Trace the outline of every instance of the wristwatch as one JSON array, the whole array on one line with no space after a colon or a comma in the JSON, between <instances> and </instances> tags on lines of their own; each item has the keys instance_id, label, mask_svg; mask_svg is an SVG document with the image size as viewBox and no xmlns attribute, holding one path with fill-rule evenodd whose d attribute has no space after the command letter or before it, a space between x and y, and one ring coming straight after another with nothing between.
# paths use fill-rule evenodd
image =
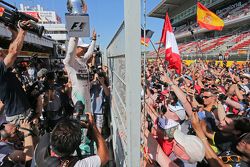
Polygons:
<instances>
[{"instance_id":1,"label":"wristwatch","mask_svg":"<svg viewBox=\"0 0 250 167\"><path fill-rule=\"evenodd\" d=\"M28 134L24 135L24 139L25 138L29 136L32 136L32 133L30 131Z\"/></svg>"}]
</instances>

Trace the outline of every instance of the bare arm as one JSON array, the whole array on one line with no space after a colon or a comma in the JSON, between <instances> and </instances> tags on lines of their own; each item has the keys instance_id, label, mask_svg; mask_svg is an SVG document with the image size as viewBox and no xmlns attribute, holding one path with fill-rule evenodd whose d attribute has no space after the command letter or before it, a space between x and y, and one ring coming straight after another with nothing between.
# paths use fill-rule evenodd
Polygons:
<instances>
[{"instance_id":1,"label":"bare arm","mask_svg":"<svg viewBox=\"0 0 250 167\"><path fill-rule=\"evenodd\" d=\"M225 103L237 109L241 109L241 107L242 107L240 103L237 102L232 100L228 97L225 101Z\"/></svg>"},{"instance_id":2,"label":"bare arm","mask_svg":"<svg viewBox=\"0 0 250 167\"><path fill-rule=\"evenodd\" d=\"M226 116L225 110L223 106L219 100L217 103L218 104L217 107L218 117L219 121L225 120L224 119Z\"/></svg>"},{"instance_id":3,"label":"bare arm","mask_svg":"<svg viewBox=\"0 0 250 167\"><path fill-rule=\"evenodd\" d=\"M152 155L153 159L154 160L158 162L160 166L165 167L178 167L178 165L177 165L172 161L170 159L163 151L161 147L158 143L150 133L148 130L146 130L144 135L145 135L148 148L150 154Z\"/></svg>"},{"instance_id":4,"label":"bare arm","mask_svg":"<svg viewBox=\"0 0 250 167\"><path fill-rule=\"evenodd\" d=\"M101 165L104 166L109 160L109 151L106 144L104 139L97 128L94 122L93 116L89 113L85 113L88 114L89 118L90 128L89 128L91 135L92 136L94 141L96 142L97 146L97 153L99 156L101 160Z\"/></svg>"},{"instance_id":5,"label":"bare arm","mask_svg":"<svg viewBox=\"0 0 250 167\"><path fill-rule=\"evenodd\" d=\"M23 132L25 137L24 138L24 151L23 151L25 155L25 160L26 162L32 160L33 155L34 151L34 147L33 142L32 135L29 135L30 132L27 130L21 129L19 130ZM30 123L26 120L22 121L21 120L20 127L21 128L30 129L31 131Z\"/></svg>"},{"instance_id":6,"label":"bare arm","mask_svg":"<svg viewBox=\"0 0 250 167\"><path fill-rule=\"evenodd\" d=\"M227 165L223 163L223 162L215 153L210 146L210 145L200 125L199 118L197 113L193 113L192 126L193 127L195 131L197 136L201 139L202 142L205 147L205 156L210 166L223 167L227 167Z\"/></svg>"},{"instance_id":7,"label":"bare arm","mask_svg":"<svg viewBox=\"0 0 250 167\"><path fill-rule=\"evenodd\" d=\"M105 95L108 96L110 95L110 90L106 85L104 81L105 80L104 77L98 77L98 79L100 82L103 88L104 92Z\"/></svg>"},{"instance_id":8,"label":"bare arm","mask_svg":"<svg viewBox=\"0 0 250 167\"><path fill-rule=\"evenodd\" d=\"M179 100L182 104L184 108L187 113L187 114L191 119L192 115L192 108L190 104L187 99L186 95L184 93L178 86L173 84L172 80L167 76L166 75L163 77L163 81L169 84L169 86L172 85L171 88L174 92L178 98Z\"/></svg>"},{"instance_id":9,"label":"bare arm","mask_svg":"<svg viewBox=\"0 0 250 167\"><path fill-rule=\"evenodd\" d=\"M26 33L27 32L22 29L20 29L17 35L17 36L10 45L9 47L7 56L4 59L4 63L7 68L11 67L14 63L18 54L21 50L23 46L24 39L26 34Z\"/></svg>"}]
</instances>

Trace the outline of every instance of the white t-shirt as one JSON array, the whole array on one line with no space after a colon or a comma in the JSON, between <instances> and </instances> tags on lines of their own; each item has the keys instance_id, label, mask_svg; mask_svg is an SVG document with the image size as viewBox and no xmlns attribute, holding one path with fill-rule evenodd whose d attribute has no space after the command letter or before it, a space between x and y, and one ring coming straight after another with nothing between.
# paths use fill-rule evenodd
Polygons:
<instances>
[{"instance_id":1,"label":"white t-shirt","mask_svg":"<svg viewBox=\"0 0 250 167\"><path fill-rule=\"evenodd\" d=\"M99 156L97 155L93 156L91 156L87 158L85 158L81 160L77 161L77 163L73 166L76 167L100 167L101 165L101 160Z\"/></svg>"}]
</instances>

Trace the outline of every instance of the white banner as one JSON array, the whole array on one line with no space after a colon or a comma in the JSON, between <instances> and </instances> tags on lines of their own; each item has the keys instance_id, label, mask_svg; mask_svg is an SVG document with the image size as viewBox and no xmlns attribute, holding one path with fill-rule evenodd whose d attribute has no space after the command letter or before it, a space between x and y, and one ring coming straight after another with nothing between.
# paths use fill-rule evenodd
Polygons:
<instances>
[{"instance_id":1,"label":"white banner","mask_svg":"<svg viewBox=\"0 0 250 167\"><path fill-rule=\"evenodd\" d=\"M65 16L66 18L66 28L68 32L68 37L90 37L90 30L89 19L89 15L87 14L72 14L72 15L67 13Z\"/></svg>"}]
</instances>

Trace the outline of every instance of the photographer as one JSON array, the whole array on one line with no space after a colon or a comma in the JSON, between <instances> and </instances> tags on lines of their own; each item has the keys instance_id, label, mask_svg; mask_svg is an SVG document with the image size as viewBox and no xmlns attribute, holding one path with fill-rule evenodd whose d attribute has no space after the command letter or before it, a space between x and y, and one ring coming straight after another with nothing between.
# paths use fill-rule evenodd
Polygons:
<instances>
[{"instance_id":1,"label":"photographer","mask_svg":"<svg viewBox=\"0 0 250 167\"><path fill-rule=\"evenodd\" d=\"M20 27L18 33L17 33L12 30L11 29L12 35L12 41L9 47L7 55L5 55L1 50L0 53L0 99L4 104L4 108L6 116L6 120L13 123L18 123L19 118L20 119L24 119L29 113L30 105L25 93L22 87L21 83L15 75L15 74L11 72L11 68L14 63L19 52L21 51L26 33L26 31L21 28ZM29 23L25 21L21 22L21 23L29 27Z\"/></svg>"},{"instance_id":2,"label":"photographer","mask_svg":"<svg viewBox=\"0 0 250 167\"><path fill-rule=\"evenodd\" d=\"M1 137L0 144L0 166L6 167L7 166L21 166L28 165L32 159L33 154L34 150L32 134L30 123L26 120L24 121L20 121L20 126L18 131L18 129L14 124L6 123L2 123L0 127L0 133Z\"/></svg>"},{"instance_id":3,"label":"photographer","mask_svg":"<svg viewBox=\"0 0 250 167\"><path fill-rule=\"evenodd\" d=\"M90 100L90 95L89 91L90 91L89 73L87 65L88 60L90 59L93 54L94 48L95 48L96 38L96 33L97 32L93 31L91 44L89 45L84 44L81 38L80 39L72 37L69 40L68 48L67 51L66 56L64 60L65 67L67 71L69 78L72 83L72 99L74 104L78 101L82 101L86 106L86 111L91 111Z\"/></svg>"},{"instance_id":4,"label":"photographer","mask_svg":"<svg viewBox=\"0 0 250 167\"><path fill-rule=\"evenodd\" d=\"M55 80L55 73L53 72L49 72L43 69L41 70L43 71L39 71L40 80L40 84L38 84L38 86L40 85L38 92L40 102L35 104L39 104L41 105L36 107L40 107L40 112L43 111L43 116L45 119L46 130L49 132L53 129L57 122L58 122L63 118L70 115L72 107L70 109L70 105L69 103L70 101L68 97L60 88L56 83Z\"/></svg>"},{"instance_id":5,"label":"photographer","mask_svg":"<svg viewBox=\"0 0 250 167\"><path fill-rule=\"evenodd\" d=\"M104 116L105 108L110 92L108 85L107 79L104 72L100 71L96 73L95 72L93 81L91 81L91 87L90 91L91 97L91 108L95 117L96 123L97 126L100 133L102 132L102 129L104 121Z\"/></svg>"},{"instance_id":6,"label":"photographer","mask_svg":"<svg viewBox=\"0 0 250 167\"><path fill-rule=\"evenodd\" d=\"M88 115L89 120L87 123L79 122L75 120L67 119L63 120L56 125L51 134L48 134L42 137L36 149L35 156L36 165L39 167L49 166L53 167L54 166L69 166L80 167L89 166L96 167L103 166L109 161L108 149L106 145L105 141L99 132L94 122L93 116L89 113L85 113ZM81 143L81 138L82 134L81 129L83 127L88 128L88 133L91 138L97 143L97 155L88 157L81 160L81 155L73 156L73 153L78 150Z\"/></svg>"}]
</instances>

